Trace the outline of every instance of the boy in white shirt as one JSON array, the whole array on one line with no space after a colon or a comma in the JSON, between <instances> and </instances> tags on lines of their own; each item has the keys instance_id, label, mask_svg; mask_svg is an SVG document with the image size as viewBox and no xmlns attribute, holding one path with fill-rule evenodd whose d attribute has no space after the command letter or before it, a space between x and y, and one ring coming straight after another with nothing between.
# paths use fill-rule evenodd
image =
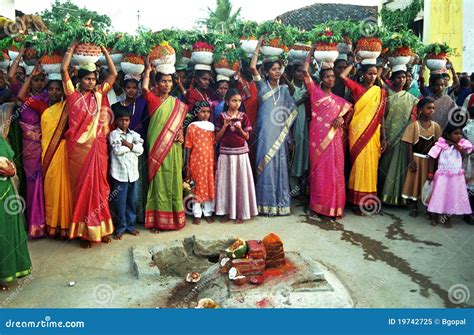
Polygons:
<instances>
[{"instance_id":1,"label":"boy in white shirt","mask_svg":"<svg viewBox=\"0 0 474 335\"><path fill-rule=\"evenodd\" d=\"M135 236L140 234L135 228L136 218L137 214L136 212L137 194L138 190L136 181L139 179L138 158L144 151L143 144L143 140L138 133L133 131L128 128L130 123L130 114L127 107L120 105L115 105L113 110L115 118L116 129L110 133L109 140L111 147L111 176L113 180L113 188L110 197L115 206L115 213L116 217L114 239L120 240L125 232Z\"/></svg>"}]
</instances>

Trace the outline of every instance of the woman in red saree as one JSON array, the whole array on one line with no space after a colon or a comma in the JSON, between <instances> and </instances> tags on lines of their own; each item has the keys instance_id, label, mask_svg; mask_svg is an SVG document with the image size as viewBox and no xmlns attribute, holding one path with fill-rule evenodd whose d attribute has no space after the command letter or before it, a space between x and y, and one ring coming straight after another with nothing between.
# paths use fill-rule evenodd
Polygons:
<instances>
[{"instance_id":1,"label":"woman in red saree","mask_svg":"<svg viewBox=\"0 0 474 335\"><path fill-rule=\"evenodd\" d=\"M381 154L385 151L386 147L384 124L384 116L386 104L386 91L375 84L376 80L381 76L375 65L368 64L362 66L363 78L363 82L359 84L348 77L354 65L350 65L341 73L341 77L345 82L346 86L351 89L355 102L353 116L348 128L350 153L352 166L348 184L348 200L353 206L353 210L356 215L364 215L364 209L374 207L377 211L380 210L380 199L377 198L377 190L378 164Z\"/></svg>"},{"instance_id":2,"label":"woman in red saree","mask_svg":"<svg viewBox=\"0 0 474 335\"><path fill-rule=\"evenodd\" d=\"M76 44L72 43L64 57L61 69L64 91L66 98L66 105L65 110L68 116L68 129L65 134L68 157L70 185L73 192L73 215L69 233L69 239L81 238L83 248L90 248L93 242L111 243L110 235L114 232L109 206L109 196L110 190L107 179L108 171L108 165L107 136L109 132L109 124L111 120L110 108L106 102L105 97L114 84L117 74L114 64L105 48L101 46L103 52L106 57L109 73L105 82L101 86L96 86L97 81L94 64L82 65L78 72L79 82L79 88L75 90L68 72L70 63Z\"/></svg>"},{"instance_id":3,"label":"woman in red saree","mask_svg":"<svg viewBox=\"0 0 474 335\"><path fill-rule=\"evenodd\" d=\"M322 87L314 83L308 73L311 51L305 63L305 69L306 73L305 82L310 97L311 107L311 121L309 129L310 187L310 209L317 214L337 218L342 217L346 201L345 189L343 131L342 127L344 122L343 118L351 109L352 105L344 99L330 92L335 83L335 75L332 68L325 68L320 71L320 77L322 81Z\"/></svg>"},{"instance_id":4,"label":"woman in red saree","mask_svg":"<svg viewBox=\"0 0 474 335\"><path fill-rule=\"evenodd\" d=\"M147 65L142 85L143 95L147 103L150 119L147 135L148 151L148 192L145 216L145 227L151 229L151 233L157 233L161 230L175 230L183 228L185 224L185 214L183 204L183 182L182 178L184 137L183 132L183 124L188 109L186 105L177 99L169 95L172 89L173 83L172 75L164 74L158 72L155 78L158 95L153 94L149 88L150 75L152 68L147 58Z\"/></svg>"}]
</instances>

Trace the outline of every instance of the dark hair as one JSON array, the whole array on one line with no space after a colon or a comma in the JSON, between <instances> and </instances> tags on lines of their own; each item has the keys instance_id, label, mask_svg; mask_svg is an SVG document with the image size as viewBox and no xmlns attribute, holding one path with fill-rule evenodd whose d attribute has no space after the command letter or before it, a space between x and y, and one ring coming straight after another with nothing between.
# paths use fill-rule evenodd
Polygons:
<instances>
[{"instance_id":1,"label":"dark hair","mask_svg":"<svg viewBox=\"0 0 474 335\"><path fill-rule=\"evenodd\" d=\"M461 77L459 80L460 86L463 87L469 87L470 83L470 81L468 77Z\"/></svg>"},{"instance_id":2,"label":"dark hair","mask_svg":"<svg viewBox=\"0 0 474 335\"><path fill-rule=\"evenodd\" d=\"M374 68L377 69L377 68L376 64L363 64L361 65L361 69L363 73L363 74L367 73L367 72L370 68Z\"/></svg>"},{"instance_id":3,"label":"dark hair","mask_svg":"<svg viewBox=\"0 0 474 335\"><path fill-rule=\"evenodd\" d=\"M445 73L441 74L443 78L450 78L450 77L449 73Z\"/></svg>"},{"instance_id":4,"label":"dark hair","mask_svg":"<svg viewBox=\"0 0 474 335\"><path fill-rule=\"evenodd\" d=\"M393 80L400 75L403 74L407 75L407 71L401 70L393 72L392 72L391 76L391 80Z\"/></svg>"},{"instance_id":5,"label":"dark hair","mask_svg":"<svg viewBox=\"0 0 474 335\"><path fill-rule=\"evenodd\" d=\"M216 86L218 87L221 83L225 83L229 84L230 87L230 80L219 80L218 82L217 80Z\"/></svg>"},{"instance_id":6,"label":"dark hair","mask_svg":"<svg viewBox=\"0 0 474 335\"><path fill-rule=\"evenodd\" d=\"M268 60L263 62L263 72L266 77L266 73L269 72L272 67L277 63L282 67L283 65L280 59L273 60L272 58L272 60Z\"/></svg>"},{"instance_id":7,"label":"dark hair","mask_svg":"<svg viewBox=\"0 0 474 335\"><path fill-rule=\"evenodd\" d=\"M429 81L429 85L432 86L439 80L443 80L443 85L444 83L444 78L442 74L434 74L430 76Z\"/></svg>"},{"instance_id":8,"label":"dark hair","mask_svg":"<svg viewBox=\"0 0 474 335\"><path fill-rule=\"evenodd\" d=\"M326 72L333 71L334 73L334 69L332 68L322 68L319 73L319 77L321 80L321 82Z\"/></svg>"},{"instance_id":9,"label":"dark hair","mask_svg":"<svg viewBox=\"0 0 474 335\"><path fill-rule=\"evenodd\" d=\"M130 117L130 112L128 108L129 107L124 106L120 103L116 103L112 105L112 110L114 113L115 120L121 117Z\"/></svg>"},{"instance_id":10,"label":"dark hair","mask_svg":"<svg viewBox=\"0 0 474 335\"><path fill-rule=\"evenodd\" d=\"M97 81L97 73L94 71L89 71L85 69L79 69L77 72L77 77L80 80L86 76L90 75L92 73Z\"/></svg>"},{"instance_id":11,"label":"dark hair","mask_svg":"<svg viewBox=\"0 0 474 335\"><path fill-rule=\"evenodd\" d=\"M195 77L198 78L199 78L205 75L206 74L210 74L208 75L212 76L212 72L207 70L196 70L195 73Z\"/></svg>"},{"instance_id":12,"label":"dark hair","mask_svg":"<svg viewBox=\"0 0 474 335\"><path fill-rule=\"evenodd\" d=\"M205 100L199 100L201 101L196 101L192 108L191 113L191 115L192 113L195 117L199 111L203 108L206 107L210 108L211 106L209 102Z\"/></svg>"},{"instance_id":13,"label":"dark hair","mask_svg":"<svg viewBox=\"0 0 474 335\"><path fill-rule=\"evenodd\" d=\"M247 81L251 81L252 79L252 74L250 68L249 62L247 61L242 60L241 63L241 68L240 72L242 77Z\"/></svg>"},{"instance_id":14,"label":"dark hair","mask_svg":"<svg viewBox=\"0 0 474 335\"><path fill-rule=\"evenodd\" d=\"M443 137L446 139L456 130L464 128L465 124L465 122L461 123L463 124L458 124L448 123L446 127L444 128L443 133Z\"/></svg>"},{"instance_id":15,"label":"dark hair","mask_svg":"<svg viewBox=\"0 0 474 335\"><path fill-rule=\"evenodd\" d=\"M157 83L161 81L163 77L164 76L169 76L174 77L170 74L165 74L160 72L156 72L155 78L155 82Z\"/></svg>"},{"instance_id":16,"label":"dark hair","mask_svg":"<svg viewBox=\"0 0 474 335\"><path fill-rule=\"evenodd\" d=\"M63 91L63 87L62 82L61 80L48 80L47 85L46 83L46 87L47 91L52 83L57 83L62 91Z\"/></svg>"},{"instance_id":17,"label":"dark hair","mask_svg":"<svg viewBox=\"0 0 474 335\"><path fill-rule=\"evenodd\" d=\"M136 84L138 88L139 82L138 80L137 82L137 80L133 78L130 78L123 81L123 87L125 88L129 82L132 82Z\"/></svg>"},{"instance_id":18,"label":"dark hair","mask_svg":"<svg viewBox=\"0 0 474 335\"><path fill-rule=\"evenodd\" d=\"M338 63L344 61L342 62L346 62L347 65L348 63L348 61L344 59L340 58L341 59L336 59L336 61L334 63L334 67L336 67Z\"/></svg>"},{"instance_id":19,"label":"dark hair","mask_svg":"<svg viewBox=\"0 0 474 335\"><path fill-rule=\"evenodd\" d=\"M227 101L231 99L233 96L237 95L241 95L240 91L235 88L232 87L231 89L230 87L226 94L224 100L224 105L223 112L228 111L229 107ZM240 106L239 111L242 111L243 107L243 102Z\"/></svg>"},{"instance_id":20,"label":"dark hair","mask_svg":"<svg viewBox=\"0 0 474 335\"><path fill-rule=\"evenodd\" d=\"M429 97L423 97L417 104L417 109L419 113L427 104L433 103L436 101L433 98Z\"/></svg>"}]
</instances>

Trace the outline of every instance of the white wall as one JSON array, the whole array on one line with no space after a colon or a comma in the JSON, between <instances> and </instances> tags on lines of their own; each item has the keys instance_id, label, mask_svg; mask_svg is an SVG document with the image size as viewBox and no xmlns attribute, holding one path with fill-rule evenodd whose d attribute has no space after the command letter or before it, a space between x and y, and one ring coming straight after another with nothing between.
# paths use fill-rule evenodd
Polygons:
<instances>
[{"instance_id":1,"label":"white wall","mask_svg":"<svg viewBox=\"0 0 474 335\"><path fill-rule=\"evenodd\" d=\"M474 71L474 31L473 18L472 14L474 13L474 0L463 0L463 51L462 49L463 57L463 67L462 71L470 73Z\"/></svg>"}]
</instances>

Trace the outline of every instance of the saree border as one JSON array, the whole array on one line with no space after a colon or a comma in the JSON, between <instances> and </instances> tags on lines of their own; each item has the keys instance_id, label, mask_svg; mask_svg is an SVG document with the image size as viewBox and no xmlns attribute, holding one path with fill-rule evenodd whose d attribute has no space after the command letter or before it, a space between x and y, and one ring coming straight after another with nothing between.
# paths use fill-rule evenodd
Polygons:
<instances>
[{"instance_id":1,"label":"saree border","mask_svg":"<svg viewBox=\"0 0 474 335\"><path fill-rule=\"evenodd\" d=\"M43 174L46 175L48 169L55 155L66 129L68 121L68 113L66 108L66 104L64 104L61 115L54 133L45 152L42 163L43 165Z\"/></svg>"}]
</instances>

